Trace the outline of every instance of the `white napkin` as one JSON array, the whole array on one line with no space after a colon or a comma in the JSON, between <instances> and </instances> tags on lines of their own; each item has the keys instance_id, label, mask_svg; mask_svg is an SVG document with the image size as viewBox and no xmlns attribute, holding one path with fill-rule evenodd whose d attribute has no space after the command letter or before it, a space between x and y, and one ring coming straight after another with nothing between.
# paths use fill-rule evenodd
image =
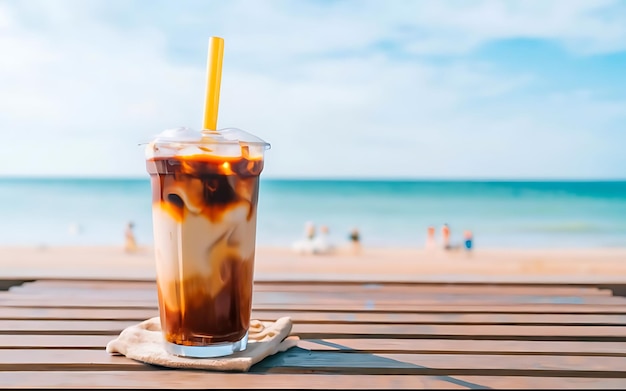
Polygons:
<instances>
[{"instance_id":1,"label":"white napkin","mask_svg":"<svg viewBox=\"0 0 626 391\"><path fill-rule=\"evenodd\" d=\"M228 356L215 358L190 358L173 355L165 351L159 317L155 317L123 330L118 337L107 344L106 351L111 354L120 354L135 360L150 364L173 368L202 369L220 371L235 371L246 372L253 365L269 356L286 350L297 345L299 338L294 336L288 336L292 328L292 320L288 317L280 318L274 322L263 322L252 319L249 331L249 340L246 350Z\"/></svg>"}]
</instances>

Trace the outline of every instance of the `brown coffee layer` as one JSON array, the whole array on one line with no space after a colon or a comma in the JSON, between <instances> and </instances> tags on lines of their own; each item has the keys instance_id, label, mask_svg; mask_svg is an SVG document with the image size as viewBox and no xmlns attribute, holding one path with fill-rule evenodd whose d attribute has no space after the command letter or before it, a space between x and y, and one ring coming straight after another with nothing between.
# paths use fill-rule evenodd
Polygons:
<instances>
[{"instance_id":1,"label":"brown coffee layer","mask_svg":"<svg viewBox=\"0 0 626 391\"><path fill-rule=\"evenodd\" d=\"M167 282L170 287L169 292L178 291L178 310L171 309L164 297L159 289L159 303L161 323L167 341L181 345L200 346L212 343L229 342L235 342L241 339L249 328L252 299L253 273L253 259L246 260L228 259L222 263L221 275L225 278L223 288L213 297L210 292L210 280L197 277L179 282Z\"/></svg>"},{"instance_id":2,"label":"brown coffee layer","mask_svg":"<svg viewBox=\"0 0 626 391\"><path fill-rule=\"evenodd\" d=\"M188 156L164 157L147 160L147 169L151 176L152 186L152 197L153 203L159 203L162 209L167 211L176 221L183 221L186 213L202 214L213 222L220 222L225 212L243 202L249 204L248 220L253 217L258 198L259 175L263 167L263 160L257 159L219 157L200 155Z\"/></svg>"}]
</instances>

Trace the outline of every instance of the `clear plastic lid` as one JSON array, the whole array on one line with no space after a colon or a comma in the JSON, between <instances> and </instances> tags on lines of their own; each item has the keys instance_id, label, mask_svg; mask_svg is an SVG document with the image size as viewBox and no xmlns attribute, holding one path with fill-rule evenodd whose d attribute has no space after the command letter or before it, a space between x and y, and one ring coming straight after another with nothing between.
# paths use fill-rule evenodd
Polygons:
<instances>
[{"instance_id":1,"label":"clear plastic lid","mask_svg":"<svg viewBox=\"0 0 626 391\"><path fill-rule=\"evenodd\" d=\"M186 127L165 130L156 136L153 141L146 146L146 158L173 156L180 156L204 154L233 157L241 156L244 146L248 156L253 157L262 157L265 150L269 149L271 145L258 137L240 129L234 128L227 128L214 131L206 130L200 132Z\"/></svg>"}]
</instances>

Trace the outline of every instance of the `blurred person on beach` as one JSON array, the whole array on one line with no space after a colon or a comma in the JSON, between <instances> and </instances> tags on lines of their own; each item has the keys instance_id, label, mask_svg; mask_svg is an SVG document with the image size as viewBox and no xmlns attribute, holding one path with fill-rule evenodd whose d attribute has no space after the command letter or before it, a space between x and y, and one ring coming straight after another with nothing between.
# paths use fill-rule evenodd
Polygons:
<instances>
[{"instance_id":1,"label":"blurred person on beach","mask_svg":"<svg viewBox=\"0 0 626 391\"><path fill-rule=\"evenodd\" d=\"M304 238L293 243L292 247L294 251L300 254L313 254L315 249L314 248L314 243L316 232L315 224L308 220L305 224L304 234Z\"/></svg>"},{"instance_id":2,"label":"blurred person on beach","mask_svg":"<svg viewBox=\"0 0 626 391\"><path fill-rule=\"evenodd\" d=\"M449 226L446 222L442 227L441 231L443 244L443 249L447 250L451 249L450 238L450 228Z\"/></svg>"},{"instance_id":3,"label":"blurred person on beach","mask_svg":"<svg viewBox=\"0 0 626 391\"><path fill-rule=\"evenodd\" d=\"M124 250L129 253L134 252L137 250L137 245L134 233L133 231L134 227L134 223L131 221L132 222L128 222L126 227L125 234L125 245Z\"/></svg>"},{"instance_id":4,"label":"blurred person on beach","mask_svg":"<svg viewBox=\"0 0 626 391\"><path fill-rule=\"evenodd\" d=\"M309 221L305 223L305 237L309 240L313 240L315 237L316 233L316 229L314 223L310 221Z\"/></svg>"},{"instance_id":5,"label":"blurred person on beach","mask_svg":"<svg viewBox=\"0 0 626 391\"><path fill-rule=\"evenodd\" d=\"M464 248L469 252L472 250L473 246L473 235L472 231L468 230L467 230L465 231L464 232Z\"/></svg>"},{"instance_id":6,"label":"blurred person on beach","mask_svg":"<svg viewBox=\"0 0 626 391\"><path fill-rule=\"evenodd\" d=\"M349 235L349 239L352 245L352 252L355 254L359 254L361 250L361 239L359 230L355 226L351 231Z\"/></svg>"},{"instance_id":7,"label":"blurred person on beach","mask_svg":"<svg viewBox=\"0 0 626 391\"><path fill-rule=\"evenodd\" d=\"M329 233L329 229L327 225L322 225L319 229L319 235L313 239L313 252L316 254L324 254L328 253L332 251L333 247L330 242Z\"/></svg>"},{"instance_id":8,"label":"blurred person on beach","mask_svg":"<svg viewBox=\"0 0 626 391\"><path fill-rule=\"evenodd\" d=\"M436 247L436 237L435 239L436 232L435 227L431 225L432 226L428 226L427 231L427 236L425 245L426 249L432 249Z\"/></svg>"}]
</instances>

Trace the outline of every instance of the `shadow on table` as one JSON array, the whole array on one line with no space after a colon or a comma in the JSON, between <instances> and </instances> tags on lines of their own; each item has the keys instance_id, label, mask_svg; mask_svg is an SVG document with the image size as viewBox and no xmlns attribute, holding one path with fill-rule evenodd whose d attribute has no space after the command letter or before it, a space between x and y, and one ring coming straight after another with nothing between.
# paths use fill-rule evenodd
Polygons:
<instances>
[{"instance_id":1,"label":"shadow on table","mask_svg":"<svg viewBox=\"0 0 626 391\"><path fill-rule=\"evenodd\" d=\"M287 351L273 355L256 364L250 369L250 373L316 373L349 374L368 374L375 375L379 374L398 375L424 375L459 386L475 389L491 389L489 387L461 380L451 376L437 374L439 370L379 356L375 354L360 351L344 346L321 340L309 340L312 342L339 349L341 352L329 350L309 350L298 347L291 348Z\"/></svg>"}]
</instances>

